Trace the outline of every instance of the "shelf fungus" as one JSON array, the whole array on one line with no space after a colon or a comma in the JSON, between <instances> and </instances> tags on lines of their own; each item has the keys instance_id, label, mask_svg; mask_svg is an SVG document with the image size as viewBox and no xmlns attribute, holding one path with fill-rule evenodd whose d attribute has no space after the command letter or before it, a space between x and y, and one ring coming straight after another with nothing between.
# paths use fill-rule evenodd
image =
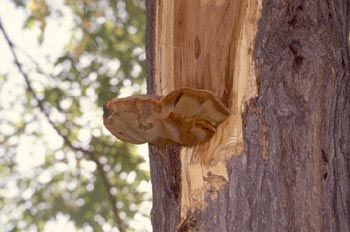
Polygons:
<instances>
[{"instance_id":1,"label":"shelf fungus","mask_svg":"<svg viewBox=\"0 0 350 232\"><path fill-rule=\"evenodd\" d=\"M191 146L206 142L211 139L216 131L217 126L227 118L230 112L216 97L212 92L205 90L200 90L188 88L182 88L172 92L165 96L140 95L123 98L118 98L108 101L104 106L104 112L103 119L105 127L115 136L119 139L123 141L135 144L141 144L147 142L159 147L164 147L168 144L174 143L186 146Z\"/></svg>"}]
</instances>

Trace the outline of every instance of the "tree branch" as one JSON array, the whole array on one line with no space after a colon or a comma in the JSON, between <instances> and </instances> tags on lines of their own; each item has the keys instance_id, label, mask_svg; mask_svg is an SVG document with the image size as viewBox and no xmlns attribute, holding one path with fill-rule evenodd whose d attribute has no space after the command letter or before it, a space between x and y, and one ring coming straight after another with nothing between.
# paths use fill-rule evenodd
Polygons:
<instances>
[{"instance_id":1,"label":"tree branch","mask_svg":"<svg viewBox=\"0 0 350 232\"><path fill-rule=\"evenodd\" d=\"M7 32L4 27L0 17L0 29L2 32L14 59L14 62L18 70L24 79L26 86L27 90L30 92L33 97L35 102L40 110L45 116L47 120L60 137L64 140L64 144L73 150L82 152L84 154L96 164L98 172L102 179L104 185L111 205L115 220L116 220L119 231L124 231L126 227L125 223L119 216L117 206L117 201L116 197L111 194L111 185L107 177L102 165L92 151L84 149L81 147L75 145L69 140L67 136L62 133L59 128L55 123L50 117L50 111L45 106L43 101L39 99L30 81L29 76L25 73L17 55L15 50L16 48L14 44L9 37Z\"/></svg>"}]
</instances>

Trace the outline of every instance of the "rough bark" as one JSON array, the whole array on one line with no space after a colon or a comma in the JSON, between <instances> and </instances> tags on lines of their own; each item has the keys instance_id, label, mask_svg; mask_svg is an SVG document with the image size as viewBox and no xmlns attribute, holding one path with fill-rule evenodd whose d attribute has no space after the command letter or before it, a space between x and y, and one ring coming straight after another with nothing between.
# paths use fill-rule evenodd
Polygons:
<instances>
[{"instance_id":1,"label":"rough bark","mask_svg":"<svg viewBox=\"0 0 350 232\"><path fill-rule=\"evenodd\" d=\"M254 46L251 52L257 76L258 93L256 97L244 102L247 106L240 116L243 133L244 149L237 155L232 151L233 156L226 162L228 181L213 199L209 193L205 197L206 206L181 217L181 200L183 188L181 184L181 159L184 149L177 146L162 150L152 147L150 156L153 191L152 223L154 231L264 231L350 231L350 48L349 44L350 4L348 0L328 1L315 0L293 1L266 0L262 3L261 18L257 27ZM165 17L160 17L162 8L169 1L161 0L148 0L148 32L147 48L149 92L163 93L167 85L169 90L185 86L212 90L232 109L234 96L231 92L239 74L234 74L238 57L239 33L230 32L231 39L228 43L220 32L228 23L234 27L247 26L246 22L239 20L244 18L245 7L258 1L217 1L231 9L230 4L243 7L234 11L228 10L224 14L223 24L216 32L210 31L222 41L213 43L214 49L201 48L201 52L206 51L208 56L197 59L196 40L186 40L192 31L181 30L188 21L187 17L192 17L194 32L203 32L212 26L209 22L195 21L196 17L203 18L198 12L204 13L210 23L217 9L213 5L211 10L202 11L201 3L210 3L210 0L196 1L192 5L183 1L176 1L174 12L168 19L176 23L161 33L170 33L163 38L173 38L174 47L170 48L171 52L163 53L158 50L161 45L154 35L160 32L155 29L157 25L166 25ZM192 156L206 151L197 147L190 152ZM184 59L191 63L192 69L185 68ZM213 63L210 57L225 57ZM220 45L227 48L230 52L223 54ZM161 57L167 65L159 65ZM226 126L223 130L232 130L233 126ZM191 8L197 5L198 11Z\"/></svg>"}]
</instances>

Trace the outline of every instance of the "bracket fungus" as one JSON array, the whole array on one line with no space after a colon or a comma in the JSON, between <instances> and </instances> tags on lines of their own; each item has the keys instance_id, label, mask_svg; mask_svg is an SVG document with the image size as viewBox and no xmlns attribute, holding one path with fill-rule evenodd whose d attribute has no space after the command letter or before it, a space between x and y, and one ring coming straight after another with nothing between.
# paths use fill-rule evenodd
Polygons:
<instances>
[{"instance_id":1,"label":"bracket fungus","mask_svg":"<svg viewBox=\"0 0 350 232\"><path fill-rule=\"evenodd\" d=\"M139 144L148 142L158 147L164 147L168 144L179 144L185 146L191 146L209 141L216 131L217 126L229 116L230 112L222 102L210 91L187 88L182 88L171 92L167 95L162 97L153 95L140 95L123 98L116 98L109 101L104 105L103 121L105 126L114 136L123 141L135 144Z\"/></svg>"}]
</instances>

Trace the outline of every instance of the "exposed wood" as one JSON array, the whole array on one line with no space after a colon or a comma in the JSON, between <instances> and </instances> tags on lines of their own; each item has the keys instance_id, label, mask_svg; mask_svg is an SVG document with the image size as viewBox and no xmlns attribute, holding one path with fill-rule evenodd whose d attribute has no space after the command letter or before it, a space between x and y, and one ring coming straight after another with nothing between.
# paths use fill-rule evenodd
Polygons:
<instances>
[{"instance_id":1,"label":"exposed wood","mask_svg":"<svg viewBox=\"0 0 350 232\"><path fill-rule=\"evenodd\" d=\"M153 46L149 47L147 53L151 54L148 66L153 68L148 77L151 92L166 94L181 87L202 88L214 92L232 112L232 116L218 128L218 132L209 143L191 148L173 146L161 151L151 146L151 167L154 203L152 214L152 223L155 231L294 231L350 231L350 97L349 56L350 4L347 0L327 1L265 1L261 7L259 1L213 0L174 1L168 0L148 0L148 9L153 18Z\"/></svg>"},{"instance_id":2,"label":"exposed wood","mask_svg":"<svg viewBox=\"0 0 350 232\"><path fill-rule=\"evenodd\" d=\"M181 150L181 162L182 166L181 183L181 217L183 221L189 211L206 208L204 199L208 191L214 192L219 190L227 180L226 160L242 151L243 147L242 118L241 116L246 102L257 94L256 78L252 58L252 53L259 15L259 1L173 1L167 1L158 1L156 9L156 23L155 45L155 88L157 94L164 95L175 89L183 87L191 87L213 91L231 110L232 116L220 126L215 136L209 143L191 148ZM213 176L226 180L221 184L213 187Z\"/></svg>"}]
</instances>

